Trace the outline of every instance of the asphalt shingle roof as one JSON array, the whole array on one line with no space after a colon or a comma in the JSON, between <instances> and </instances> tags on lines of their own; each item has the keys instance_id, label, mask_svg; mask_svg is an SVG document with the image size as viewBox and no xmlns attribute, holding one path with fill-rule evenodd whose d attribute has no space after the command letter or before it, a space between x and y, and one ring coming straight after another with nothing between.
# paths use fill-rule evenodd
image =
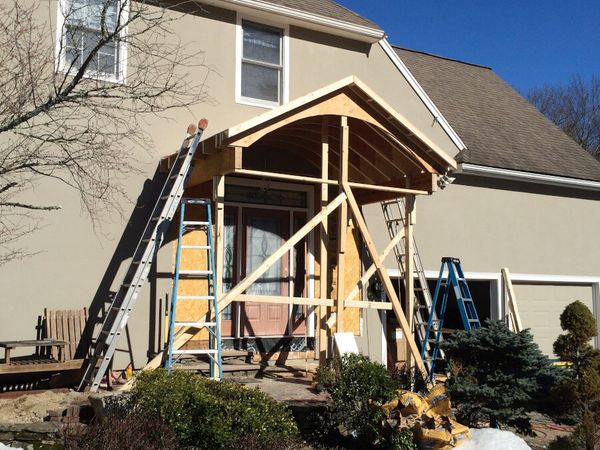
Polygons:
<instances>
[{"instance_id":1,"label":"asphalt shingle roof","mask_svg":"<svg viewBox=\"0 0 600 450\"><path fill-rule=\"evenodd\" d=\"M331 0L266 0L266 3L287 7L301 11L315 14L353 24L373 28L381 30L379 26L373 22L359 15L336 2Z\"/></svg>"},{"instance_id":2,"label":"asphalt shingle roof","mask_svg":"<svg viewBox=\"0 0 600 450\"><path fill-rule=\"evenodd\" d=\"M588 180L600 181L600 163L552 123L489 68L405 49L395 48L397 53L443 114L468 148L457 157L459 162Z\"/></svg>"}]
</instances>

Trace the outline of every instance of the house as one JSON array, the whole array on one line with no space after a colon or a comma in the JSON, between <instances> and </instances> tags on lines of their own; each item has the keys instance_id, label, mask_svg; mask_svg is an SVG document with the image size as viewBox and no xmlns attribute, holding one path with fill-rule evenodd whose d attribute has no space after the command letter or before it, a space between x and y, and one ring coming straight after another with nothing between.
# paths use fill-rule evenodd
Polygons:
<instances>
[{"instance_id":1,"label":"house","mask_svg":"<svg viewBox=\"0 0 600 450\"><path fill-rule=\"evenodd\" d=\"M441 256L461 257L482 317L501 318L506 314L499 273L502 266L511 268L525 327L531 327L543 350L551 354L551 342L559 332L558 312L574 298L584 301L597 313L600 303L599 245L593 237L600 219L600 164L549 123L490 69L391 46L379 26L330 0L206 0L167 12L178 20L176 40L203 48L205 67L194 68L194 76L205 78L213 101L170 112L168 123L159 117L147 127L157 150L150 156L145 148L132 149L142 174L130 176L124 188L138 203L126 205L130 218L115 217L96 233L81 213L77 194L49 180L32 191L39 199L60 198L63 209L48 217L47 227L27 237L27 246L43 252L1 268L0 281L5 299L0 324L0 339L30 338L41 309L90 306L90 315L101 319L126 269L164 175L156 172L158 162L167 167L187 124L201 117L209 118L202 153L191 175L186 195L206 197L217 191L222 224L222 299L233 300L221 314L224 345L280 355L327 350L325 319L331 319L336 328L355 333L361 352L383 362L393 346L396 358L405 357L406 335L396 329L397 309L368 302L366 291L352 291L370 264L365 248L371 235L374 248L381 253L390 241L378 202L402 195L414 206L406 233L414 231L428 279L435 280ZM175 238L171 235L163 244L150 277L129 320L125 339L120 340L115 368L140 367L163 349L166 305L170 297ZM324 245L317 226L244 294L226 295L293 235L345 192L326 225L328 239ZM37 12L61 43L67 0L41 2ZM415 295L410 282L393 294L383 279L387 296L405 300ZM365 234L344 186L349 187L362 210L369 232ZM393 256L385 261L388 277L403 278ZM191 304L178 312L191 320L203 310ZM112 82L122 82L123 67L116 56ZM189 294L203 289L191 283L180 288ZM340 292L354 295L346 306L340 304ZM280 302L251 302L262 296L276 297ZM440 185L448 174L456 180L441 190ZM323 162L323 148L328 147L329 161Z\"/></svg>"}]
</instances>

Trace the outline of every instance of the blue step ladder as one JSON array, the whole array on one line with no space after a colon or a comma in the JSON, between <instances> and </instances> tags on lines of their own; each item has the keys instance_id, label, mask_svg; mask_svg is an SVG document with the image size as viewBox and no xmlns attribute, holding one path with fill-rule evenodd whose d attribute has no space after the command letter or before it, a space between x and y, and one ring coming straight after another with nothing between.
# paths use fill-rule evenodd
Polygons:
<instances>
[{"instance_id":1,"label":"blue step ladder","mask_svg":"<svg viewBox=\"0 0 600 450\"><path fill-rule=\"evenodd\" d=\"M424 339L421 351L421 357L428 364L430 380L434 381L436 361L443 359L440 355L440 344L443 340L442 329L450 292L452 286L464 329L469 332L482 326L481 325L471 293L458 258L450 257L444 257L441 262L441 266L435 290ZM435 309L443 286L442 300L440 312L437 318L433 313Z\"/></svg>"},{"instance_id":2,"label":"blue step ladder","mask_svg":"<svg viewBox=\"0 0 600 450\"><path fill-rule=\"evenodd\" d=\"M209 373L211 379L222 379L222 359L220 327L218 317L218 306L212 224L211 203L210 199L202 199L182 198L180 209L180 216L174 275L169 318L169 333L167 345L167 356L165 360L165 367L170 373L175 362L184 355L206 355L209 359ZM208 349L174 349L175 329L179 327L189 327L208 330ZM192 322L176 321L177 305L179 301L198 301L207 303L207 313L203 320ZM203 269L181 269L182 251L201 250L207 251ZM179 295L178 290L180 279L207 280L207 291L205 295ZM186 231L199 230L204 232L206 237L206 243L201 245L191 245L183 244L183 237ZM197 206L205 208L205 220L192 220L186 219L186 211L188 206ZM186 369L185 365L181 365L182 369Z\"/></svg>"}]
</instances>

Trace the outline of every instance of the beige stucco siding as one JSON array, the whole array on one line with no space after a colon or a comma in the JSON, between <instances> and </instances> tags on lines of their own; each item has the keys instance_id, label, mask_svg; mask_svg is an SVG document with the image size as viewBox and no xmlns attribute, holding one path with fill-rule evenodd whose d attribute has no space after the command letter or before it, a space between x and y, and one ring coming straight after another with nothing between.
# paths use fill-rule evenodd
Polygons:
<instances>
[{"instance_id":1,"label":"beige stucco siding","mask_svg":"<svg viewBox=\"0 0 600 450\"><path fill-rule=\"evenodd\" d=\"M459 256L465 271L480 272L499 272L501 267L509 267L512 273L600 276L600 240L596 239L600 222L600 194L596 194L596 198L576 198L571 195L594 196L584 191L570 192L547 186L523 185L508 181L498 180L486 182L471 179L468 185L458 181L431 196L419 196L417 200L417 211L415 235L422 260L426 270L438 270L441 256ZM379 247L383 248L386 233L379 205L375 204L365 208L368 219L368 225L372 228ZM394 258L388 258L387 263L388 268L394 268Z\"/></svg>"}]
</instances>

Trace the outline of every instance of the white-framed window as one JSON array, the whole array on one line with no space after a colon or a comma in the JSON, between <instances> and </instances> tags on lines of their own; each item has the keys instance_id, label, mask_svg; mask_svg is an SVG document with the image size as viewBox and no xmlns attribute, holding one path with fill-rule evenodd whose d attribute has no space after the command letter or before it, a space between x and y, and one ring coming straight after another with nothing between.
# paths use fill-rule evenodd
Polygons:
<instances>
[{"instance_id":1,"label":"white-framed window","mask_svg":"<svg viewBox=\"0 0 600 450\"><path fill-rule=\"evenodd\" d=\"M288 68L289 64L288 43L288 30L287 26L279 27L248 19L238 17L237 30L236 72L236 102L264 107L274 107L288 102Z\"/></svg>"},{"instance_id":2,"label":"white-framed window","mask_svg":"<svg viewBox=\"0 0 600 450\"><path fill-rule=\"evenodd\" d=\"M89 56L91 52L97 45L102 35L103 28L111 34L127 20L128 4L125 0L60 0L59 5L57 25L57 57L58 69L64 72L78 70ZM111 41L102 46L91 61L86 72L86 76L109 81L122 82L125 77L126 46L124 41L125 31L124 27L119 34Z\"/></svg>"}]
</instances>

